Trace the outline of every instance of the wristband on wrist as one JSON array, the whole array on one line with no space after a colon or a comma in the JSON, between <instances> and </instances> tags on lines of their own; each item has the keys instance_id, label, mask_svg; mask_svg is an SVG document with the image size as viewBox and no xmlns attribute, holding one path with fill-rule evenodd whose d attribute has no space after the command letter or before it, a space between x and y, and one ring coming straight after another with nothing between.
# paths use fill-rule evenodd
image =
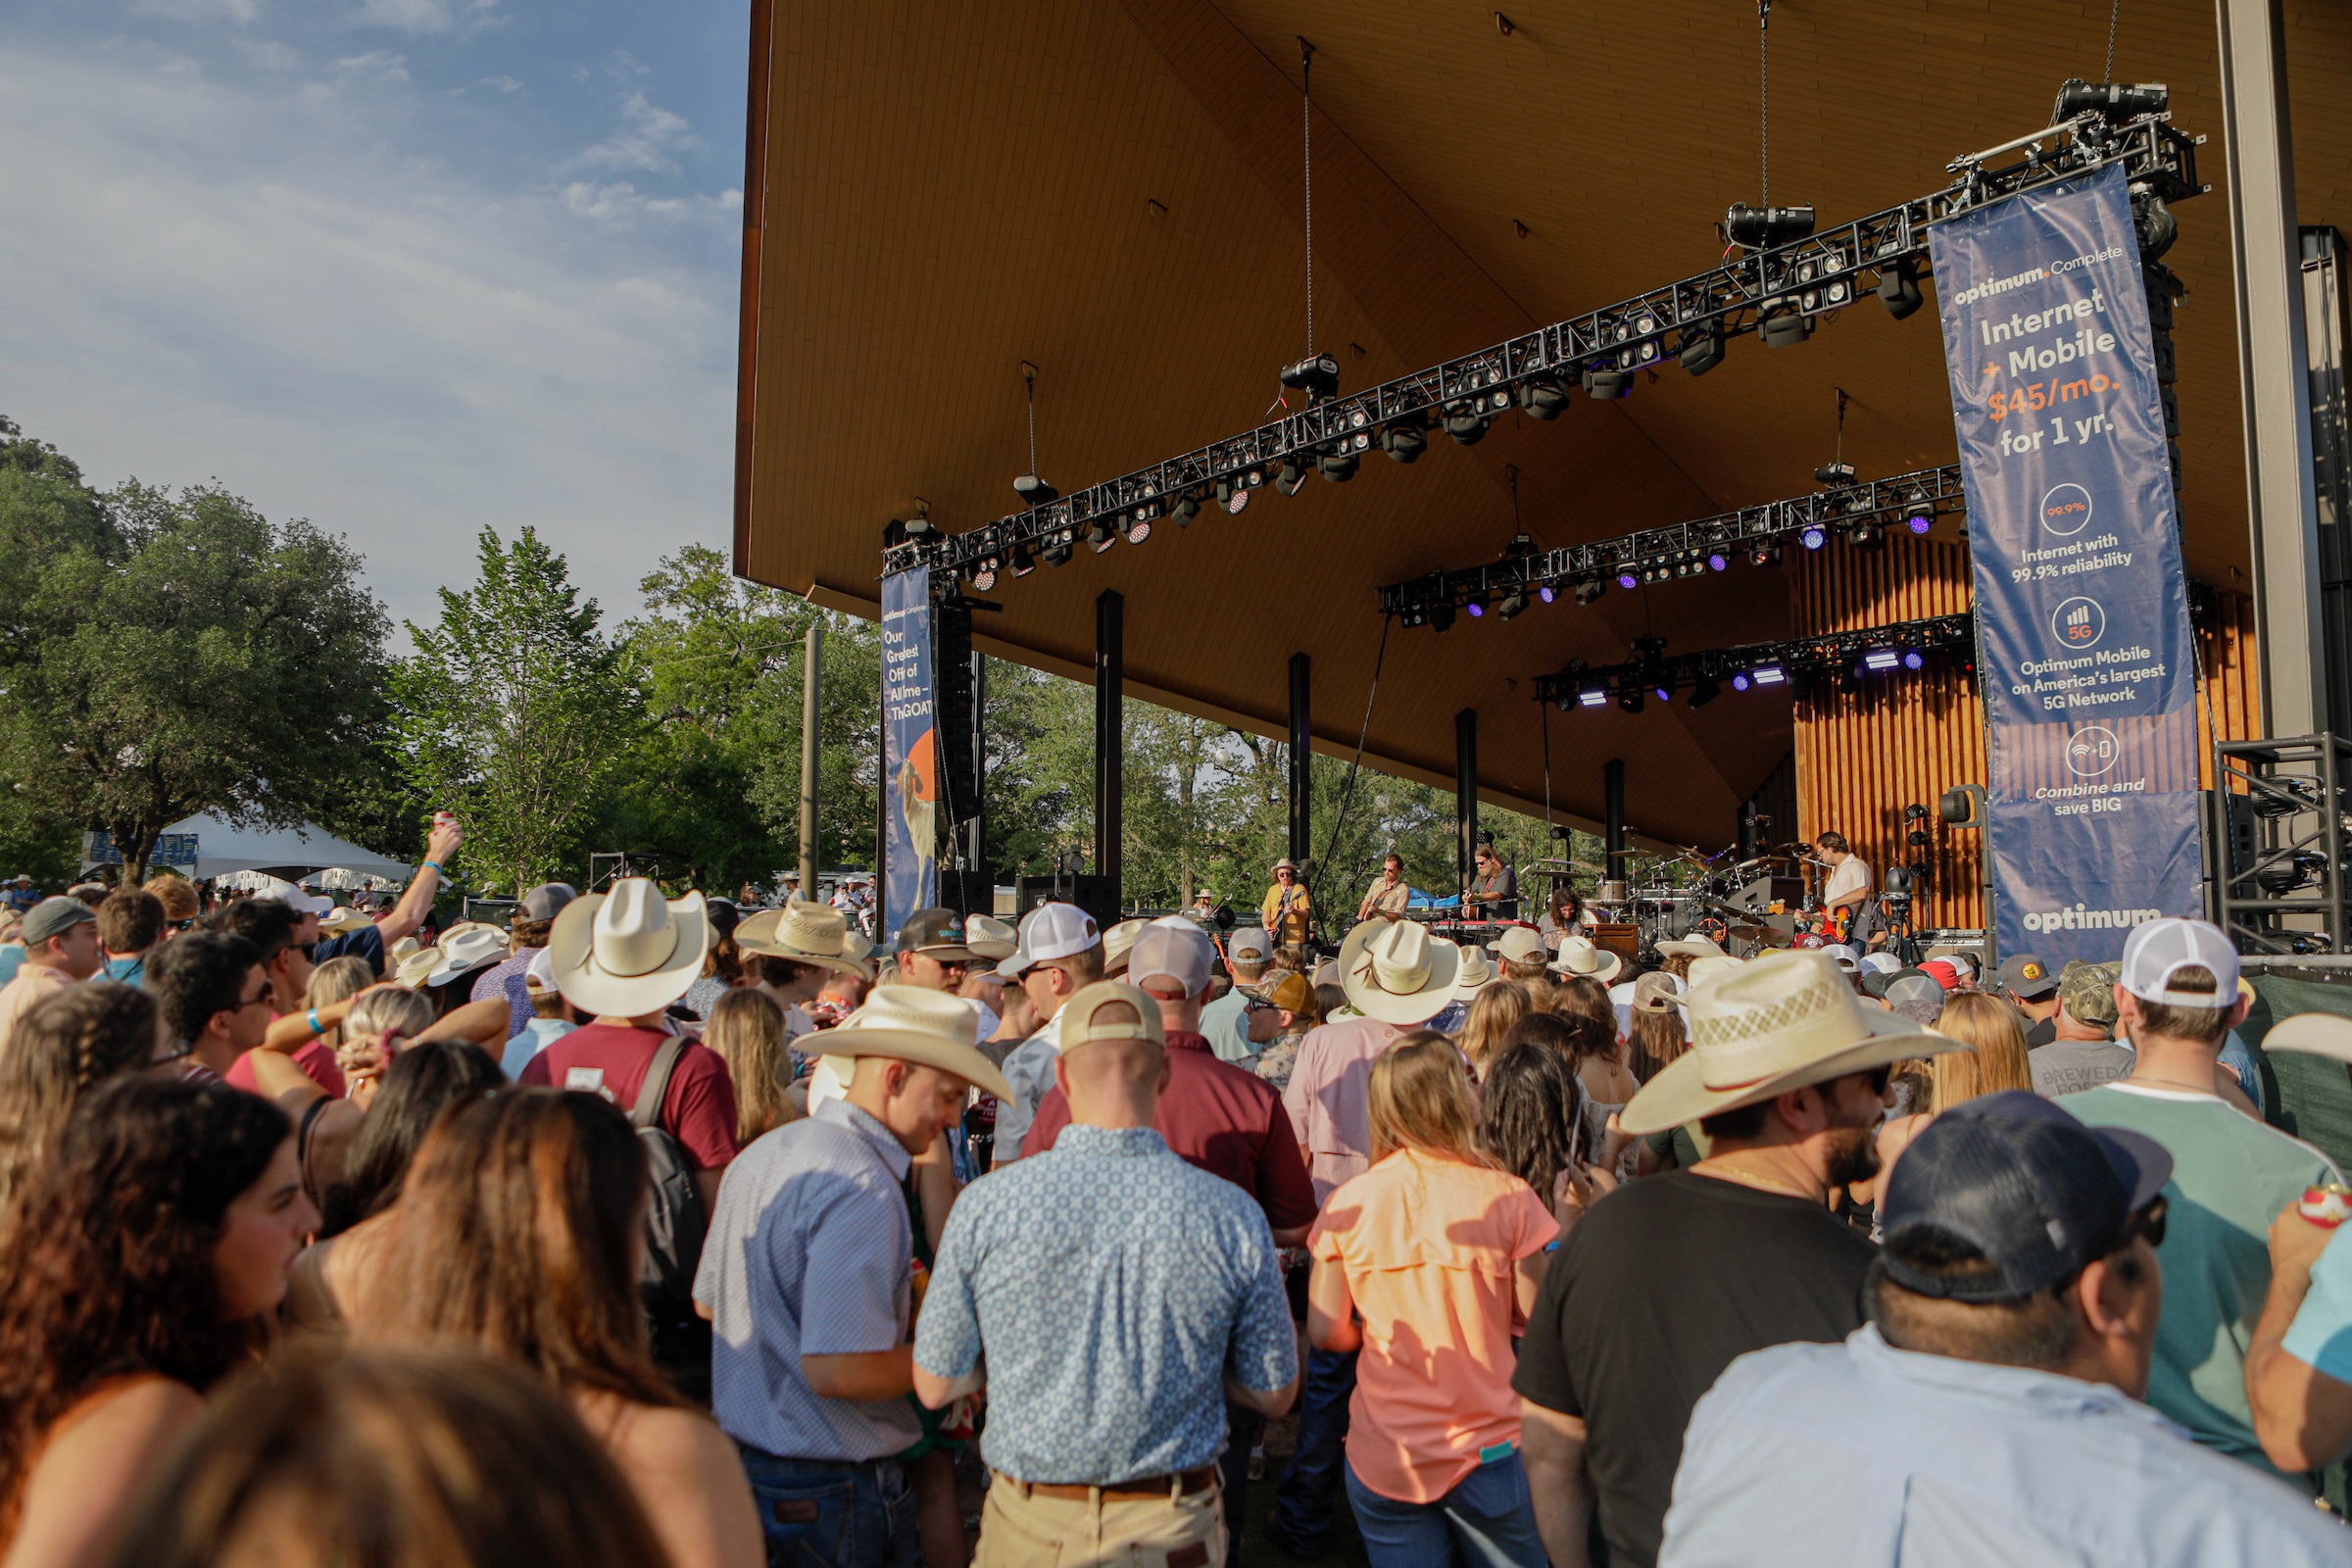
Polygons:
<instances>
[{"instance_id":1,"label":"wristband on wrist","mask_svg":"<svg viewBox=\"0 0 2352 1568\"><path fill-rule=\"evenodd\" d=\"M320 1036L325 1032L318 1010L315 1006L308 1009L307 1020L310 1033L315 1037Z\"/></svg>"},{"instance_id":2,"label":"wristband on wrist","mask_svg":"<svg viewBox=\"0 0 2352 1568\"><path fill-rule=\"evenodd\" d=\"M444 868L440 862L428 859L422 863L421 869L428 869L440 874L444 874Z\"/></svg>"}]
</instances>

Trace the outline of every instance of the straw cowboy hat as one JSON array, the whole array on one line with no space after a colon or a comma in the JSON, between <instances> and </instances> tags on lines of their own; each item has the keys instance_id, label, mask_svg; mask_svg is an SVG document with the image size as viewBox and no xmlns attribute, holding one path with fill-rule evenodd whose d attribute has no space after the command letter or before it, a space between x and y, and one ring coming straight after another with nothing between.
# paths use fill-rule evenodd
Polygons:
<instances>
[{"instance_id":1,"label":"straw cowboy hat","mask_svg":"<svg viewBox=\"0 0 2352 1568\"><path fill-rule=\"evenodd\" d=\"M1339 957L1343 988L1349 1003L1363 1015L1395 1024L1415 1025L1428 1021L1451 1002L1462 964L1462 951L1451 943L1432 936L1417 922L1374 920L1358 924L1345 939Z\"/></svg>"},{"instance_id":2,"label":"straw cowboy hat","mask_svg":"<svg viewBox=\"0 0 2352 1568\"><path fill-rule=\"evenodd\" d=\"M1744 960L1727 956L1703 956L1693 959L1688 973L1688 986L1693 991L1703 982L1740 967Z\"/></svg>"},{"instance_id":3,"label":"straw cowboy hat","mask_svg":"<svg viewBox=\"0 0 2352 1568\"><path fill-rule=\"evenodd\" d=\"M1463 949L1452 1000L1465 1003L1473 1001L1480 992L1499 978L1499 971L1489 959L1485 950L1478 948Z\"/></svg>"},{"instance_id":4,"label":"straw cowboy hat","mask_svg":"<svg viewBox=\"0 0 2352 1568\"><path fill-rule=\"evenodd\" d=\"M1910 1058L1967 1047L1925 1030L1897 1014L1864 1008L1833 961L1815 953L1790 950L1765 955L1693 990L1688 1001L1691 1048L1643 1086L1618 1116L1625 1132L1643 1136L1767 1100L1784 1093Z\"/></svg>"},{"instance_id":5,"label":"straw cowboy hat","mask_svg":"<svg viewBox=\"0 0 2352 1568\"><path fill-rule=\"evenodd\" d=\"M1296 872L1299 869L1296 861L1286 857L1275 862L1269 869L1269 873L1285 869L1290 869Z\"/></svg>"},{"instance_id":6,"label":"straw cowboy hat","mask_svg":"<svg viewBox=\"0 0 2352 1568\"><path fill-rule=\"evenodd\" d=\"M2352 1064L2352 1019L2326 1013L2313 1012L2293 1015L2273 1026L2260 1041L2261 1049L2267 1053L2282 1052L2317 1055Z\"/></svg>"},{"instance_id":7,"label":"straw cowboy hat","mask_svg":"<svg viewBox=\"0 0 2352 1568\"><path fill-rule=\"evenodd\" d=\"M387 957L391 963L398 965L423 950L417 940L413 936L404 936L394 943L388 951Z\"/></svg>"},{"instance_id":8,"label":"straw cowboy hat","mask_svg":"<svg viewBox=\"0 0 2352 1568\"><path fill-rule=\"evenodd\" d=\"M998 1067L976 1049L977 1015L963 999L924 987L887 984L875 987L864 1004L822 1037L827 1059L846 1083L855 1073L855 1057L879 1056L934 1068L961 1079L1005 1102L1015 1097Z\"/></svg>"},{"instance_id":9,"label":"straw cowboy hat","mask_svg":"<svg viewBox=\"0 0 2352 1568\"><path fill-rule=\"evenodd\" d=\"M356 908L346 906L334 908L320 916L319 927L322 936L333 937L351 933L373 923L368 916Z\"/></svg>"},{"instance_id":10,"label":"straw cowboy hat","mask_svg":"<svg viewBox=\"0 0 2352 1568\"><path fill-rule=\"evenodd\" d=\"M1704 956L1721 957L1730 956L1714 941L1703 934L1683 939L1656 943L1656 951L1662 956L1687 955L1694 958Z\"/></svg>"},{"instance_id":11,"label":"straw cowboy hat","mask_svg":"<svg viewBox=\"0 0 2352 1568\"><path fill-rule=\"evenodd\" d=\"M794 899L778 909L760 910L739 922L733 937L742 953L776 957L858 976L869 982L873 979L872 966L851 949L844 913L820 904Z\"/></svg>"},{"instance_id":12,"label":"straw cowboy hat","mask_svg":"<svg viewBox=\"0 0 2352 1568\"><path fill-rule=\"evenodd\" d=\"M974 914L966 918L966 945L976 957L994 962L1008 958L1017 951L1017 931L1011 923L988 915Z\"/></svg>"},{"instance_id":13,"label":"straw cowboy hat","mask_svg":"<svg viewBox=\"0 0 2352 1568\"><path fill-rule=\"evenodd\" d=\"M590 894L573 901L558 915L547 944L558 991L574 1005L595 1016L633 1017L659 1012L680 999L700 976L711 933L703 897L698 891L676 901L663 901L659 888L647 878L616 878L608 894Z\"/></svg>"},{"instance_id":14,"label":"straw cowboy hat","mask_svg":"<svg viewBox=\"0 0 2352 1568\"><path fill-rule=\"evenodd\" d=\"M438 947L416 949L397 959L394 971L390 977L393 983L406 989L420 990L427 984L430 976L443 962L443 955Z\"/></svg>"},{"instance_id":15,"label":"straw cowboy hat","mask_svg":"<svg viewBox=\"0 0 2352 1568\"><path fill-rule=\"evenodd\" d=\"M1106 975L1125 972L1134 943L1149 922L1140 918L1119 922L1102 932L1102 946L1104 956L1104 971Z\"/></svg>"},{"instance_id":16,"label":"straw cowboy hat","mask_svg":"<svg viewBox=\"0 0 2352 1568\"><path fill-rule=\"evenodd\" d=\"M445 934L439 946L441 962L427 977L425 985L441 986L465 974L490 966L508 956L508 941L504 933L486 925L474 924L453 929Z\"/></svg>"},{"instance_id":17,"label":"straw cowboy hat","mask_svg":"<svg viewBox=\"0 0 2352 1568\"><path fill-rule=\"evenodd\" d=\"M1563 940L1558 955L1548 966L1553 973L1591 978L1606 986L1615 982L1624 967L1621 956L1597 948L1588 938L1572 935Z\"/></svg>"}]
</instances>

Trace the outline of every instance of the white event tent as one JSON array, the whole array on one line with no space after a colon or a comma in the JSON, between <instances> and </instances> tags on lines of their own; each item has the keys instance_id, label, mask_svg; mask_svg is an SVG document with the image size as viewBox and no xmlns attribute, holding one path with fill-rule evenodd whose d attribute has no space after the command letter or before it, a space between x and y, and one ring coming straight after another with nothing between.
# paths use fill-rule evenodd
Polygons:
<instances>
[{"instance_id":1,"label":"white event tent","mask_svg":"<svg viewBox=\"0 0 2352 1568\"><path fill-rule=\"evenodd\" d=\"M241 872L270 872L296 882L316 878L331 887L377 881L406 882L415 867L349 843L310 824L288 828L239 827L217 817L199 815L167 827L154 860L157 865L170 864L201 881Z\"/></svg>"}]
</instances>

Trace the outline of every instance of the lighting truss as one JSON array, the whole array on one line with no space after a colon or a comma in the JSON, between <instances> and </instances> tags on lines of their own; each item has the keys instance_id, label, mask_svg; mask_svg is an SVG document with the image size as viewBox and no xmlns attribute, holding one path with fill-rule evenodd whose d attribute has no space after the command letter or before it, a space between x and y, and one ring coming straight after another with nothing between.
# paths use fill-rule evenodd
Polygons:
<instances>
[{"instance_id":1,"label":"lighting truss","mask_svg":"<svg viewBox=\"0 0 2352 1568\"><path fill-rule=\"evenodd\" d=\"M1701 681L1745 692L1749 687L1791 690L1821 679L1865 669L1874 674L1917 670L1929 657L1942 656L1973 669L1976 644L1972 615L1961 613L1846 631L1671 656L1659 652L1623 663L1601 666L1579 663L1535 678L1535 699L1567 710L1581 706L1599 707L1621 692L1656 695L1699 688Z\"/></svg>"},{"instance_id":2,"label":"lighting truss","mask_svg":"<svg viewBox=\"0 0 2352 1568\"><path fill-rule=\"evenodd\" d=\"M1825 541L1862 522L1900 529L1911 516L1931 517L1963 512L1966 497L1960 467L1949 466L1843 486L1695 520L1536 554L1510 555L1486 565L1431 574L1378 589L1380 610L1409 627L1429 623L1432 608L1441 602L1457 609L1482 608L1499 597L1598 584L1643 583L1722 569L1760 548L1802 541L1809 530L1819 529Z\"/></svg>"},{"instance_id":3,"label":"lighting truss","mask_svg":"<svg viewBox=\"0 0 2352 1568\"><path fill-rule=\"evenodd\" d=\"M1588 370L1617 376L1677 360L1688 341L1721 347L1718 339L1756 331L1769 317L1838 311L1897 273L1917 273L1933 224L1991 202L2114 164L2169 201L2199 194L2195 139L2172 127L2167 114L2148 114L2118 123L2088 114L1953 162L1950 187L1786 245L1747 252L1691 277L1352 394L1329 397L1250 430L956 535L905 540L885 548L885 572L924 565L966 575L1053 538L1081 538L1100 517L1117 531L1140 512L1260 488L1287 464L1299 470L1379 451L1388 432L1420 433L1450 419L1473 441L1490 419L1519 405L1549 418ZM2024 156L1995 170L1987 162L2021 148Z\"/></svg>"}]
</instances>

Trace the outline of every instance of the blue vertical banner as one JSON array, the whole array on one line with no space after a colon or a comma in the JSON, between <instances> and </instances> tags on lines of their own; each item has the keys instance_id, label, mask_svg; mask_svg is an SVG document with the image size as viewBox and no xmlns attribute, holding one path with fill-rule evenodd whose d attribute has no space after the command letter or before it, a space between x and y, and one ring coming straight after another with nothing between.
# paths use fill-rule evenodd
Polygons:
<instances>
[{"instance_id":1,"label":"blue vertical banner","mask_svg":"<svg viewBox=\"0 0 2352 1568\"><path fill-rule=\"evenodd\" d=\"M884 736L881 873L884 906L878 941L890 943L908 914L937 905L937 824L938 781L928 569L916 568L885 576L882 586L881 693Z\"/></svg>"},{"instance_id":2,"label":"blue vertical banner","mask_svg":"<svg viewBox=\"0 0 2352 1568\"><path fill-rule=\"evenodd\" d=\"M2192 636L2142 274L2123 169L2115 166L2005 200L1936 225L1930 239L1966 490L1987 740L1989 832L1998 950L2052 961L2116 959L2132 926L2160 915L2200 913L2201 852Z\"/></svg>"}]
</instances>

